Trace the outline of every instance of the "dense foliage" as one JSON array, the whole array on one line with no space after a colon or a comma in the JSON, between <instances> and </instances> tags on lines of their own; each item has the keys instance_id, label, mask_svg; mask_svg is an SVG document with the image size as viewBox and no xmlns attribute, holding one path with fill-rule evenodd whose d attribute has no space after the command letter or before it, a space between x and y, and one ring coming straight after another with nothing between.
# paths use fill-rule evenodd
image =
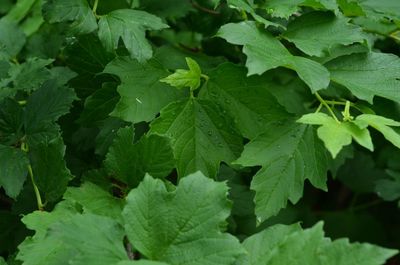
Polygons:
<instances>
[{"instance_id":1,"label":"dense foliage","mask_svg":"<svg viewBox=\"0 0 400 265\"><path fill-rule=\"evenodd\" d=\"M73 0L0 0L0 265L129 265L283 265L364 265L399 264L400 230L400 0Z\"/></svg>"}]
</instances>

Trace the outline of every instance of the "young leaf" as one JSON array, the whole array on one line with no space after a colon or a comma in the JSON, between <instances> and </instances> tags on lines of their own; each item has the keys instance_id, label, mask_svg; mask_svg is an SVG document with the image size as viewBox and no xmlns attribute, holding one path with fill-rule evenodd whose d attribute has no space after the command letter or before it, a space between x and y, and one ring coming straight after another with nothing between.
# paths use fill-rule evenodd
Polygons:
<instances>
[{"instance_id":1,"label":"young leaf","mask_svg":"<svg viewBox=\"0 0 400 265\"><path fill-rule=\"evenodd\" d=\"M373 145L371 137L369 131L365 128L360 128L356 126L353 122L338 122L331 117L324 113L313 113L304 115L297 121L301 123L316 125L321 125L317 131L319 138L324 142L326 147L331 153L334 159L344 146L351 144L352 138L358 142L358 143L373 152Z\"/></svg>"},{"instance_id":2,"label":"young leaf","mask_svg":"<svg viewBox=\"0 0 400 265\"><path fill-rule=\"evenodd\" d=\"M235 118L235 123L238 128L244 137L252 139L262 132L268 127L269 123L289 118L290 116L277 101L273 95L268 91L267 87L268 79L256 76L246 77L246 68L227 63L221 65L209 73L210 80L207 83L206 90L203 90L201 96L214 102L220 106L230 116Z\"/></svg>"},{"instance_id":3,"label":"young leaf","mask_svg":"<svg viewBox=\"0 0 400 265\"><path fill-rule=\"evenodd\" d=\"M121 85L117 88L121 98L112 114L126 121L137 123L143 121L151 121L158 114L160 110L168 104L184 96L186 92L177 90L164 83L158 81L167 76L168 72L161 64L154 60L150 60L144 63L140 63L127 57L119 57L108 64L103 72L116 75L121 79Z\"/></svg>"},{"instance_id":4,"label":"young leaf","mask_svg":"<svg viewBox=\"0 0 400 265\"><path fill-rule=\"evenodd\" d=\"M135 248L148 258L155 260L163 261L173 264L202 265L206 264L225 265L233 264L237 257L243 253L238 240L227 233L222 233L221 228L226 225L226 220L230 212L230 204L226 197L229 188L223 183L217 183L198 172L182 179L175 191L168 191L166 187L162 181L146 176L143 182L138 187L129 193L123 215L126 223L125 227L128 238Z\"/></svg>"},{"instance_id":5,"label":"young leaf","mask_svg":"<svg viewBox=\"0 0 400 265\"><path fill-rule=\"evenodd\" d=\"M262 221L277 214L279 210L285 207L288 199L295 204L300 198L303 191L303 182L308 178L314 186L326 190L326 179L327 163L328 159L324 148L311 127L290 122L285 123L279 122L280 123L271 124L268 129L245 146L244 150L239 159L234 162L243 166L263 166L253 178L250 188L256 192L255 199L255 211L257 216Z\"/></svg>"},{"instance_id":6,"label":"young leaf","mask_svg":"<svg viewBox=\"0 0 400 265\"><path fill-rule=\"evenodd\" d=\"M306 264L311 265L327 264L330 265L344 265L353 264L380 265L384 264L386 260L398 253L398 251L379 247L369 244L351 243L346 239L340 239L333 241L325 237L322 228L321 222L309 229L302 230L299 225L295 224L290 226L282 225L276 225L268 228L246 239L243 243L243 245L249 254L244 258L240 264L249 265L268 265L291 264L291 262L300 260Z\"/></svg>"},{"instance_id":7,"label":"young leaf","mask_svg":"<svg viewBox=\"0 0 400 265\"><path fill-rule=\"evenodd\" d=\"M222 26L218 32L217 36L224 38L230 43L240 45L244 45L243 51L247 56L246 65L249 71L248 75L257 74L261 74L268 70L280 67L284 67L295 70L303 81L310 87L313 92L327 87L329 83L329 72L324 66L312 60L302 57L292 55L279 40L272 36L269 32L258 29L255 23L249 22L241 22L239 23L232 23Z\"/></svg>"},{"instance_id":8,"label":"young leaf","mask_svg":"<svg viewBox=\"0 0 400 265\"><path fill-rule=\"evenodd\" d=\"M312 12L303 15L296 19L288 25L287 31L282 36L294 44L298 48L308 55L322 57L330 54L332 48L334 48L340 45L349 45L355 43L361 43L365 41L366 37L362 32L361 28L355 25L349 23L349 19L342 16L336 16L332 13Z\"/></svg>"},{"instance_id":9,"label":"young leaf","mask_svg":"<svg viewBox=\"0 0 400 265\"><path fill-rule=\"evenodd\" d=\"M97 25L96 18L89 5L87 0L47 0L44 4L42 9L43 15L46 21L50 23L65 22L71 22L71 32L79 34L87 34L92 32L97 29Z\"/></svg>"},{"instance_id":10,"label":"young leaf","mask_svg":"<svg viewBox=\"0 0 400 265\"><path fill-rule=\"evenodd\" d=\"M370 114L363 114L359 116L358 116L355 122L360 128L364 128L368 126L368 125L372 127L382 133L385 138L389 141L395 146L399 148L400 148L400 134L393 130L390 126L396 127L400 127L400 122L395 121L381 116Z\"/></svg>"},{"instance_id":11,"label":"young leaf","mask_svg":"<svg viewBox=\"0 0 400 265\"><path fill-rule=\"evenodd\" d=\"M117 49L120 38L121 38L125 46L130 53L131 57L136 59L140 62L150 59L152 56L152 50L151 46L147 40L145 34L146 30L160 30L168 27L168 25L164 24L161 19L149 13L143 11L126 9L118 9L104 16L102 16L99 22L99 30L98 34L99 38L107 51L113 52L116 48Z\"/></svg>"},{"instance_id":12,"label":"young leaf","mask_svg":"<svg viewBox=\"0 0 400 265\"><path fill-rule=\"evenodd\" d=\"M147 173L151 174L155 177L160 178L167 176L171 172L175 165L173 152L168 138L158 135L151 135L142 137L139 142L133 144L133 139L134 133L132 128L127 127L119 130L118 134L106 157L105 165L109 172L115 176L118 179L126 183L131 187L136 187Z\"/></svg>"},{"instance_id":13,"label":"young leaf","mask_svg":"<svg viewBox=\"0 0 400 265\"><path fill-rule=\"evenodd\" d=\"M220 162L223 161L228 163L234 160L238 155L242 148L242 140L236 131L228 117L223 115L218 107L210 101L191 98L189 99L172 103L163 109L159 118L158 118L151 123L150 133L157 133L168 136L172 139L172 144L177 164L178 175L182 177L197 171L201 171L205 175L212 178L216 177Z\"/></svg>"},{"instance_id":14,"label":"young leaf","mask_svg":"<svg viewBox=\"0 0 400 265\"><path fill-rule=\"evenodd\" d=\"M390 54L373 52L366 54L356 54L340 57L327 63L326 66L331 73L331 80L346 87L359 99L366 100L372 103L374 96L378 96L386 98L400 103L400 60L397 56Z\"/></svg>"},{"instance_id":15,"label":"young leaf","mask_svg":"<svg viewBox=\"0 0 400 265\"><path fill-rule=\"evenodd\" d=\"M166 83L179 89L186 88L184 87L189 87L191 91L193 91L200 87L202 74L201 71L200 67L197 63L197 62L192 59L188 57L186 57L186 61L189 68L189 70L179 69L175 71L176 72L160 80L162 82Z\"/></svg>"},{"instance_id":16,"label":"young leaf","mask_svg":"<svg viewBox=\"0 0 400 265\"><path fill-rule=\"evenodd\" d=\"M0 144L0 187L4 187L3 188L8 196L15 199L19 194L27 177L29 161L25 153L20 150L13 147L5 146Z\"/></svg>"}]
</instances>

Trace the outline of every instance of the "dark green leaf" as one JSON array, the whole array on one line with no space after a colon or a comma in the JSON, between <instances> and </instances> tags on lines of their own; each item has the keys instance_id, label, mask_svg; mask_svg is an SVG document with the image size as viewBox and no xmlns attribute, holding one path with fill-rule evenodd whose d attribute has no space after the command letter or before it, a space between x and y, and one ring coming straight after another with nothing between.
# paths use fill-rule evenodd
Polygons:
<instances>
[{"instance_id":1,"label":"dark green leaf","mask_svg":"<svg viewBox=\"0 0 400 265\"><path fill-rule=\"evenodd\" d=\"M116 75L121 79L121 85L117 88L121 98L112 114L124 120L136 123L143 121L151 121L159 112L166 105L182 97L186 93L177 90L163 83L158 81L167 76L168 72L164 67L155 60L151 60L145 63L140 63L135 60L130 59L126 57L122 57L114 60L106 66L104 72Z\"/></svg>"},{"instance_id":2,"label":"dark green leaf","mask_svg":"<svg viewBox=\"0 0 400 265\"><path fill-rule=\"evenodd\" d=\"M168 25L164 24L161 19L149 13L142 11L126 9L122 9L120 10L116 10L102 17L99 22L99 30L98 34L99 38L106 49L106 50L111 52L117 49L119 41L121 38L125 46L130 53L132 58L136 58L138 61L142 62L152 57L152 47L146 39L145 34L146 30L160 30L168 27Z\"/></svg>"},{"instance_id":3,"label":"dark green leaf","mask_svg":"<svg viewBox=\"0 0 400 265\"><path fill-rule=\"evenodd\" d=\"M133 144L134 136L134 132L131 127L121 128L118 134L106 157L105 163L107 170L118 179L126 183L131 187L136 187L144 177L145 173L149 173L155 177L160 178L167 176L175 166L175 163L172 149L168 138L157 135L144 136L139 142Z\"/></svg>"},{"instance_id":4,"label":"dark green leaf","mask_svg":"<svg viewBox=\"0 0 400 265\"><path fill-rule=\"evenodd\" d=\"M181 177L197 171L202 171L203 174L214 179L216 175L221 161L228 163L234 160L238 155L242 148L242 141L231 121L229 121L229 117L223 115L218 107L210 101L191 98L190 99L172 103L163 109L159 118L152 122L150 132L165 135L171 138L177 165L178 175Z\"/></svg>"},{"instance_id":5,"label":"dark green leaf","mask_svg":"<svg viewBox=\"0 0 400 265\"><path fill-rule=\"evenodd\" d=\"M19 194L27 177L29 161L25 153L22 151L13 147L5 146L0 144L0 187L3 187L6 192L8 196L15 199Z\"/></svg>"},{"instance_id":6,"label":"dark green leaf","mask_svg":"<svg viewBox=\"0 0 400 265\"><path fill-rule=\"evenodd\" d=\"M247 144L241 156L235 163L245 166L263 166L253 178L250 188L256 192L255 198L256 214L262 221L278 213L280 209L285 207L288 199L294 204L301 198L303 191L303 183L307 178L316 187L326 190L327 155L322 144L317 137L311 127L288 122L287 124L281 123L271 124L266 131Z\"/></svg>"}]
</instances>

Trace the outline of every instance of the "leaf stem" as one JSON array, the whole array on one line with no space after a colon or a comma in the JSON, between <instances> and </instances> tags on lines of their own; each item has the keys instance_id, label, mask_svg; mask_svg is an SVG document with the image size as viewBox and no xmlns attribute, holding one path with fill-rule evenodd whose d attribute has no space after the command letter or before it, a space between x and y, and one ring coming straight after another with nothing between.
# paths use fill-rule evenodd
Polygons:
<instances>
[{"instance_id":1,"label":"leaf stem","mask_svg":"<svg viewBox=\"0 0 400 265\"><path fill-rule=\"evenodd\" d=\"M336 122L340 123L340 122L337 118L330 106L329 106L327 101L326 101L320 96L318 92L315 92L315 95L316 97L325 108L327 108L327 109Z\"/></svg>"},{"instance_id":2,"label":"leaf stem","mask_svg":"<svg viewBox=\"0 0 400 265\"><path fill-rule=\"evenodd\" d=\"M36 198L37 204L39 210L42 211L44 210L44 204L43 204L39 189L38 188L35 181L31 164L28 164L28 172L32 183ZM22 142L21 147L20 147L23 152L27 153L29 152L29 148L27 144L24 142Z\"/></svg>"},{"instance_id":3,"label":"leaf stem","mask_svg":"<svg viewBox=\"0 0 400 265\"><path fill-rule=\"evenodd\" d=\"M95 0L94 4L93 5L92 11L97 18L97 12L96 14L99 0Z\"/></svg>"},{"instance_id":4,"label":"leaf stem","mask_svg":"<svg viewBox=\"0 0 400 265\"><path fill-rule=\"evenodd\" d=\"M41 211L45 210L44 209L44 205L41 198L40 192L35 182L31 165L29 163L28 168L28 170L30 177L34 190L37 202L38 209Z\"/></svg>"}]
</instances>

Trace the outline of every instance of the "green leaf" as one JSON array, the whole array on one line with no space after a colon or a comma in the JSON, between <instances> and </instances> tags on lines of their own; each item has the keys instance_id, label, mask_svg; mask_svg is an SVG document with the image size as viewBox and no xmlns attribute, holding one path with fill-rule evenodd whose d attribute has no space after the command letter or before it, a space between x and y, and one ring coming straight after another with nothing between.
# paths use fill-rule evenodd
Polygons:
<instances>
[{"instance_id":1,"label":"green leaf","mask_svg":"<svg viewBox=\"0 0 400 265\"><path fill-rule=\"evenodd\" d=\"M7 265L6 261L1 257L0 258L0 265Z\"/></svg>"},{"instance_id":2,"label":"green leaf","mask_svg":"<svg viewBox=\"0 0 400 265\"><path fill-rule=\"evenodd\" d=\"M289 24L287 30L283 35L287 40L295 44L298 49L311 56L316 56L320 57L330 55L332 48L341 45L349 45L355 43L361 43L366 40L366 36L364 36L361 28L355 25L349 23L349 19L342 16L336 16L332 13L312 12L301 16L293 21Z\"/></svg>"},{"instance_id":3,"label":"green leaf","mask_svg":"<svg viewBox=\"0 0 400 265\"><path fill-rule=\"evenodd\" d=\"M68 220L57 223L50 227L49 236L63 243L68 247L74 249L75 255L68 257L69 264L84 265L90 264L107 265L113 264L123 260L128 260L128 258L123 243L124 232L122 227L114 220L110 218L91 214L78 215L78 214Z\"/></svg>"},{"instance_id":4,"label":"green leaf","mask_svg":"<svg viewBox=\"0 0 400 265\"><path fill-rule=\"evenodd\" d=\"M363 114L359 116L358 116L355 122L360 128L364 128L368 126L368 125L379 131L383 136L395 146L400 149L400 134L390 127L391 126L399 127L400 126L400 122L395 121L381 116L370 114Z\"/></svg>"},{"instance_id":5,"label":"green leaf","mask_svg":"<svg viewBox=\"0 0 400 265\"><path fill-rule=\"evenodd\" d=\"M168 72L161 64L154 60L150 60L144 63L140 63L127 57L121 57L114 60L106 66L104 73L117 75L121 80L121 85L117 88L121 98L113 112L112 115L131 122L136 123L143 121L149 122L158 114L160 110L168 104L182 97L186 93L177 90L164 83L158 81L167 76Z\"/></svg>"},{"instance_id":6,"label":"green leaf","mask_svg":"<svg viewBox=\"0 0 400 265\"><path fill-rule=\"evenodd\" d=\"M150 133L157 133L168 136L172 139L172 144L177 164L178 175L182 177L197 171L202 171L203 174L214 179L216 175L221 161L228 163L234 160L238 155L242 148L242 140L236 131L228 117L223 115L218 107L210 101L191 98L189 99L172 103L163 109L159 118L158 118L151 123Z\"/></svg>"},{"instance_id":7,"label":"green leaf","mask_svg":"<svg viewBox=\"0 0 400 265\"><path fill-rule=\"evenodd\" d=\"M44 82L44 81L48 80L51 72L45 67L52 63L54 60L50 59L28 58L27 61L22 64L12 66L9 73L12 83L16 93L17 90L30 91L35 90L39 88Z\"/></svg>"},{"instance_id":8,"label":"green leaf","mask_svg":"<svg viewBox=\"0 0 400 265\"><path fill-rule=\"evenodd\" d=\"M344 146L351 144L352 138L358 142L358 143L373 152L373 145L371 137L369 131L365 128L360 128L352 122L338 122L331 117L324 113L315 113L303 115L298 121L300 123L316 125L321 125L317 131L319 138L324 142L326 147L331 153L334 159Z\"/></svg>"},{"instance_id":9,"label":"green leaf","mask_svg":"<svg viewBox=\"0 0 400 265\"><path fill-rule=\"evenodd\" d=\"M55 80L51 80L42 85L40 89L34 92L28 99L25 111L24 123L25 127L25 131L27 135L39 134L45 132L48 128L53 126L54 122L60 117L68 112L73 102L76 98L74 91L70 88L62 86L59 86Z\"/></svg>"},{"instance_id":10,"label":"green leaf","mask_svg":"<svg viewBox=\"0 0 400 265\"><path fill-rule=\"evenodd\" d=\"M175 18L173 19L184 17L189 11L194 10L190 2L185 0L165 0L161 1L157 0L137 0L140 1L140 8L149 12L157 15L164 18ZM131 1L134 2L136 1Z\"/></svg>"},{"instance_id":11,"label":"green leaf","mask_svg":"<svg viewBox=\"0 0 400 265\"><path fill-rule=\"evenodd\" d=\"M209 99L219 105L228 115L235 118L235 124L244 137L252 139L266 129L271 122L287 119L289 115L281 105L277 101L268 90L267 86L268 82L267 78L255 76L250 77L246 77L246 68L227 63L221 65L209 73L209 80L207 83L206 90L202 91L202 97Z\"/></svg>"},{"instance_id":12,"label":"green leaf","mask_svg":"<svg viewBox=\"0 0 400 265\"><path fill-rule=\"evenodd\" d=\"M27 157L25 153L20 150L13 147L5 146L0 144L0 187L3 187L5 191L8 196L15 199L19 194L22 188L27 176L28 166L29 162Z\"/></svg>"},{"instance_id":13,"label":"green leaf","mask_svg":"<svg viewBox=\"0 0 400 265\"><path fill-rule=\"evenodd\" d=\"M356 54L340 57L329 62L326 65L331 73L331 78L334 82L342 85L348 88L358 99L366 100L372 103L374 95L386 98L400 103L400 93L398 92L400 89L400 60L397 56L390 54L372 52L367 54Z\"/></svg>"},{"instance_id":14,"label":"green leaf","mask_svg":"<svg viewBox=\"0 0 400 265\"><path fill-rule=\"evenodd\" d=\"M310 7L319 10L329 10L337 12L338 8L335 0L268 0L264 6L269 14L275 17L285 18L288 19L292 15L299 11L302 6Z\"/></svg>"},{"instance_id":15,"label":"green leaf","mask_svg":"<svg viewBox=\"0 0 400 265\"><path fill-rule=\"evenodd\" d=\"M265 25L265 27L272 26L285 28L283 26L277 23L272 22L257 14L256 11L250 3L249 4L247 0L228 0L227 2L230 7L235 7L252 15L252 16L256 21L261 23Z\"/></svg>"},{"instance_id":16,"label":"green leaf","mask_svg":"<svg viewBox=\"0 0 400 265\"><path fill-rule=\"evenodd\" d=\"M326 190L326 181L327 163L328 159L324 148L311 127L290 122L285 123L280 122L270 125L268 129L246 145L240 157L235 163L244 166L263 166L253 178L250 188L256 192L255 199L255 211L258 218L262 221L277 214L279 210L285 207L288 199L294 204L301 198L303 190L303 183L307 178L316 187Z\"/></svg>"},{"instance_id":17,"label":"green leaf","mask_svg":"<svg viewBox=\"0 0 400 265\"><path fill-rule=\"evenodd\" d=\"M179 69L175 71L176 72L160 80L162 82L166 83L179 89L186 88L184 87L189 87L191 91L193 91L200 87L201 83L201 79L202 75L200 67L197 63L197 62L192 59L188 57L186 57L186 62L189 68L189 70Z\"/></svg>"},{"instance_id":18,"label":"green leaf","mask_svg":"<svg viewBox=\"0 0 400 265\"><path fill-rule=\"evenodd\" d=\"M84 213L89 213L109 217L113 219L122 223L122 219L121 214L123 208L124 202L123 200L114 197L108 192L104 190L98 186L90 182L85 182L79 187L69 187L65 193L63 197L65 200L80 204L82 207Z\"/></svg>"},{"instance_id":19,"label":"green leaf","mask_svg":"<svg viewBox=\"0 0 400 265\"><path fill-rule=\"evenodd\" d=\"M78 34L87 34L92 32L97 29L97 25L96 18L89 5L86 0L47 0L44 4L42 9L43 15L46 21L50 23L65 22L71 22L71 32Z\"/></svg>"},{"instance_id":20,"label":"green leaf","mask_svg":"<svg viewBox=\"0 0 400 265\"><path fill-rule=\"evenodd\" d=\"M103 83L103 87L95 91L91 96L87 97L85 101L84 108L78 121L82 124L94 124L107 118L112 111L119 100L119 97L114 85L112 84Z\"/></svg>"},{"instance_id":21,"label":"green leaf","mask_svg":"<svg viewBox=\"0 0 400 265\"><path fill-rule=\"evenodd\" d=\"M17 259L23 261L27 265L38 265L51 264L68 265L68 258L75 254L75 253L63 243L52 238L47 237L48 228L60 221L66 221L76 214L77 210L68 202L62 202L58 204L52 212L36 211L23 217L23 221L28 228L36 232L33 237L27 237L23 243L19 245L19 251L17 255Z\"/></svg>"},{"instance_id":22,"label":"green leaf","mask_svg":"<svg viewBox=\"0 0 400 265\"><path fill-rule=\"evenodd\" d=\"M47 201L55 201L63 195L67 187L68 182L72 177L66 166L66 161L64 160L65 150L65 146L61 137L59 137L51 140L47 139L37 143L31 148L29 153L33 171L34 178L40 192L44 194Z\"/></svg>"},{"instance_id":23,"label":"green leaf","mask_svg":"<svg viewBox=\"0 0 400 265\"><path fill-rule=\"evenodd\" d=\"M135 248L148 258L175 264L197 265L212 264L224 265L233 264L237 257L243 253L237 239L226 233L221 233L221 228L226 226L226 220L230 212L230 204L226 197L229 188L223 183L217 183L198 172L182 179L175 191L168 191L162 181L147 176L137 189L132 190L127 197L127 204L122 214L126 223L125 227L128 238Z\"/></svg>"},{"instance_id":24,"label":"green leaf","mask_svg":"<svg viewBox=\"0 0 400 265\"><path fill-rule=\"evenodd\" d=\"M392 201L400 199L400 172L390 171L388 171L390 178L382 179L377 180L375 190L380 197L387 201Z\"/></svg>"},{"instance_id":25,"label":"green leaf","mask_svg":"<svg viewBox=\"0 0 400 265\"><path fill-rule=\"evenodd\" d=\"M2 19L0 21L0 59L14 59L24 46L26 41L26 37L19 27L15 23Z\"/></svg>"},{"instance_id":26,"label":"green leaf","mask_svg":"<svg viewBox=\"0 0 400 265\"><path fill-rule=\"evenodd\" d=\"M142 137L139 142L133 144L134 132L130 126L119 130L118 134L114 142L110 148L105 161L105 165L108 171L118 179L126 183L131 187L136 187L147 173L151 174L155 177L162 178L167 176L175 166L173 151L168 138L158 135L151 135Z\"/></svg>"},{"instance_id":27,"label":"green leaf","mask_svg":"<svg viewBox=\"0 0 400 265\"><path fill-rule=\"evenodd\" d=\"M7 98L0 102L0 143L7 144L13 144L17 142L22 136L23 118L24 113L22 107L15 101L11 99Z\"/></svg>"},{"instance_id":28,"label":"green leaf","mask_svg":"<svg viewBox=\"0 0 400 265\"><path fill-rule=\"evenodd\" d=\"M224 38L230 43L240 45L244 45L243 51L247 56L246 65L249 71L248 75L257 74L261 74L268 70L280 67L285 67L296 71L301 79L310 87L313 92L327 87L329 83L329 72L324 66L312 60L302 57L292 55L279 40L272 36L269 32L258 29L255 23L249 22L241 22L227 24L221 27L216 36Z\"/></svg>"},{"instance_id":29,"label":"green leaf","mask_svg":"<svg viewBox=\"0 0 400 265\"><path fill-rule=\"evenodd\" d=\"M116 264L117 265L169 265L169 264L162 262L146 260L140 259L142 260L137 260L121 261Z\"/></svg>"},{"instance_id":30,"label":"green leaf","mask_svg":"<svg viewBox=\"0 0 400 265\"><path fill-rule=\"evenodd\" d=\"M147 40L145 34L147 30L160 30L168 27L168 25L164 24L161 19L149 13L143 11L126 9L119 9L121 10L116 10L104 16L102 16L99 22L99 29L98 36L107 51L114 51L118 46L120 38L129 52L132 58L136 58L138 61L142 62L152 57L152 50L151 46Z\"/></svg>"},{"instance_id":31,"label":"green leaf","mask_svg":"<svg viewBox=\"0 0 400 265\"><path fill-rule=\"evenodd\" d=\"M298 224L289 226L281 225L276 225L269 228L246 239L242 244L249 253L241 264L248 265L264 265L295 264L292 262L301 260L302 263L310 265L317 265L321 264L334 265L362 264L369 265L383 265L387 259L397 254L397 250L386 249L366 243L365 244L355 243L351 243L346 239L340 239L333 241L325 237L322 228L321 222L309 229L302 230Z\"/></svg>"}]
</instances>

